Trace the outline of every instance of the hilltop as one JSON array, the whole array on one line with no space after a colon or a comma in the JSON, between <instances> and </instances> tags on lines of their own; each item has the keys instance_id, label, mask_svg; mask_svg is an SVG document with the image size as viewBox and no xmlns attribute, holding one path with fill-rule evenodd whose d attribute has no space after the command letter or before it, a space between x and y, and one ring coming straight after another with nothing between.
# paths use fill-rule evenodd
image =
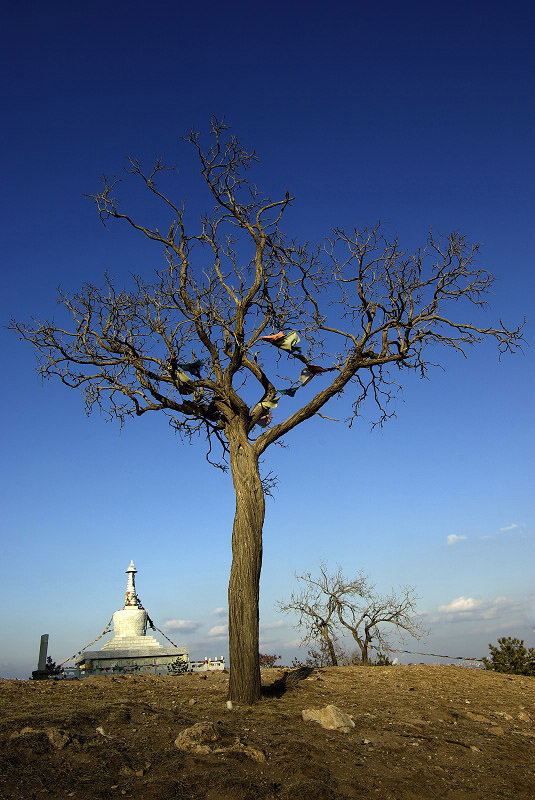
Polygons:
<instances>
[{"instance_id":1,"label":"hilltop","mask_svg":"<svg viewBox=\"0 0 535 800\"><path fill-rule=\"evenodd\" d=\"M535 795L535 679L475 669L424 665L389 667L344 667L320 669L285 691L280 683L255 706L226 708L228 673L191 674L184 676L133 676L93 677L78 681L0 681L0 699L3 711L0 721L0 796L5 800L72 797L81 800L130 797L139 800L337 800L341 798L395 800L504 798L532 800ZM331 704L352 717L356 726L346 732L327 730L313 722L303 722L302 709L319 709ZM201 721L214 735L195 752L176 749L175 739L184 730ZM283 677L283 670L263 670L265 688Z\"/></svg>"}]
</instances>

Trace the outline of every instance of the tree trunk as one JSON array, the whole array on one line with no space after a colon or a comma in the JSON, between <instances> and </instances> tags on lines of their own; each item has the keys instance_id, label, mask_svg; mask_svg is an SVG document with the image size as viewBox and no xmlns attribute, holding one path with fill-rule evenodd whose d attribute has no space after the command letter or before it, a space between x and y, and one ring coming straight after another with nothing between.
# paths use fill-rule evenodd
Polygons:
<instances>
[{"instance_id":1,"label":"tree trunk","mask_svg":"<svg viewBox=\"0 0 535 800\"><path fill-rule=\"evenodd\" d=\"M236 507L232 537L232 563L228 591L229 615L229 639L230 673L229 699L238 702L252 704L261 697L261 685L259 659L259 587L262 557L262 534L265 511L265 500L256 457L244 431L237 424L227 431L229 442L230 462L236 498Z\"/></svg>"},{"instance_id":2,"label":"tree trunk","mask_svg":"<svg viewBox=\"0 0 535 800\"><path fill-rule=\"evenodd\" d=\"M350 629L354 639L358 646L361 652L361 661L362 665L369 665L368 644L370 639L366 638L364 641L359 637L354 629Z\"/></svg>"},{"instance_id":3,"label":"tree trunk","mask_svg":"<svg viewBox=\"0 0 535 800\"><path fill-rule=\"evenodd\" d=\"M321 632L327 646L332 666L338 666L338 663L335 649L334 644L329 634L327 626L321 628Z\"/></svg>"},{"instance_id":4,"label":"tree trunk","mask_svg":"<svg viewBox=\"0 0 535 800\"><path fill-rule=\"evenodd\" d=\"M370 664L369 651L369 645L373 637L369 635L369 629L365 626L365 637L364 641L362 645L362 663L366 666Z\"/></svg>"}]
</instances>

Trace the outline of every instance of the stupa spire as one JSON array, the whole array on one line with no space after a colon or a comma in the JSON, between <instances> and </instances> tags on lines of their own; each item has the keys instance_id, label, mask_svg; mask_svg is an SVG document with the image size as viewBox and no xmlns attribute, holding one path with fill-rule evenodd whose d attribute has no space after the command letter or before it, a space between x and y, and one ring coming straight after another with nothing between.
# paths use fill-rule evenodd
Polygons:
<instances>
[{"instance_id":1,"label":"stupa spire","mask_svg":"<svg viewBox=\"0 0 535 800\"><path fill-rule=\"evenodd\" d=\"M126 571L127 577L127 583L124 607L139 607L140 605L135 588L135 575L137 572L133 560L131 560L130 564Z\"/></svg>"}]
</instances>

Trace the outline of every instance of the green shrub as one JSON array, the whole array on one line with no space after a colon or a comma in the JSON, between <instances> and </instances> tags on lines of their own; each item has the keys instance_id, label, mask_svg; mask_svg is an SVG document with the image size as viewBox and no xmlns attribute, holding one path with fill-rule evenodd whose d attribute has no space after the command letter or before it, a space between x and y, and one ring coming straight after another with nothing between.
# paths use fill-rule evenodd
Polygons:
<instances>
[{"instance_id":1,"label":"green shrub","mask_svg":"<svg viewBox=\"0 0 535 800\"><path fill-rule=\"evenodd\" d=\"M189 665L188 661L179 656L172 662L167 666L168 674L179 675L186 673L188 670Z\"/></svg>"},{"instance_id":2,"label":"green shrub","mask_svg":"<svg viewBox=\"0 0 535 800\"><path fill-rule=\"evenodd\" d=\"M524 641L510 637L503 637L498 639L498 643L499 647L489 644L490 654L490 658L484 658L483 661L486 669L494 670L499 672L506 673L524 675L535 675L535 648L526 649L524 645Z\"/></svg>"},{"instance_id":3,"label":"green shrub","mask_svg":"<svg viewBox=\"0 0 535 800\"><path fill-rule=\"evenodd\" d=\"M64 674L64 670L62 666L58 665L54 662L49 655L46 660L45 669L47 673L50 677L57 677Z\"/></svg>"}]
</instances>

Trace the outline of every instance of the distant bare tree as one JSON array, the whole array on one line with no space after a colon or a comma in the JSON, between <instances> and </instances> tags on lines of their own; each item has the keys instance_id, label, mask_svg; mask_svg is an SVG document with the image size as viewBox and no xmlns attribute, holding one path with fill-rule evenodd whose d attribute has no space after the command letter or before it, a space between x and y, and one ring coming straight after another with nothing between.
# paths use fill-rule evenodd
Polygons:
<instances>
[{"instance_id":1,"label":"distant bare tree","mask_svg":"<svg viewBox=\"0 0 535 800\"><path fill-rule=\"evenodd\" d=\"M163 255L163 265L150 280L136 275L128 289L106 277L103 286L88 284L72 295L59 291L64 315L59 321L12 322L12 328L37 349L40 374L83 392L88 413L96 408L122 423L128 417L161 411L186 440L199 436L207 441L207 459L223 468L230 464L236 500L229 586L230 698L250 704L260 697L258 606L267 477L261 478L259 461L268 448L300 424L320 413L328 401L350 389L355 419L367 398L377 405L379 424L392 415L387 404L397 389L389 370L417 370L424 376L430 364L427 354L437 344L465 353L467 347L485 339L495 339L501 352L517 350L521 341L520 328L480 326L458 318L464 301L473 311L483 307L494 277L477 265L478 249L457 232L443 238L430 233L426 245L411 253L401 248L397 238L388 239L379 225L349 232L338 228L320 245L299 244L284 233L281 220L293 199L287 191L272 202L246 176L256 158L228 130L226 123L213 119L207 147L195 130L186 137L195 154L214 210L192 223L182 202L172 199L164 184L172 178L160 159L147 171L132 157L127 171L146 191L149 198L160 206L162 221L160 227L140 221L124 209L117 196L120 180L103 178L101 189L91 196L102 222L119 221L155 243ZM290 399L314 378L314 391L301 393L303 403Z\"/></svg>"},{"instance_id":2,"label":"distant bare tree","mask_svg":"<svg viewBox=\"0 0 535 800\"><path fill-rule=\"evenodd\" d=\"M397 633L406 634L418 639L423 633L416 606L418 598L412 587L401 587L397 593L393 590L387 595L379 595L367 576L361 571L355 579L345 579L340 566L334 574L329 574L326 562L321 562L318 577L305 573L296 577L303 585L299 592L293 594L288 602L278 603L283 612L295 612L299 618L295 626L303 632L303 644L313 642L322 636L332 653L332 664L336 665L339 660L334 651L337 630L349 632L360 649L361 663L367 666L370 662L369 650L373 640L376 648L389 648L388 633L385 628L395 629Z\"/></svg>"},{"instance_id":3,"label":"distant bare tree","mask_svg":"<svg viewBox=\"0 0 535 800\"><path fill-rule=\"evenodd\" d=\"M340 650L337 645L336 628L338 623L336 598L324 588L329 585L329 577L326 571L326 566L323 562L320 566L320 575L318 579L313 578L310 572L295 577L303 584L299 591L292 593L289 602L279 602L279 608L284 613L294 612L298 619L296 626L301 633L301 645L311 645L309 657L319 663L328 660L330 666L338 666Z\"/></svg>"}]
</instances>

